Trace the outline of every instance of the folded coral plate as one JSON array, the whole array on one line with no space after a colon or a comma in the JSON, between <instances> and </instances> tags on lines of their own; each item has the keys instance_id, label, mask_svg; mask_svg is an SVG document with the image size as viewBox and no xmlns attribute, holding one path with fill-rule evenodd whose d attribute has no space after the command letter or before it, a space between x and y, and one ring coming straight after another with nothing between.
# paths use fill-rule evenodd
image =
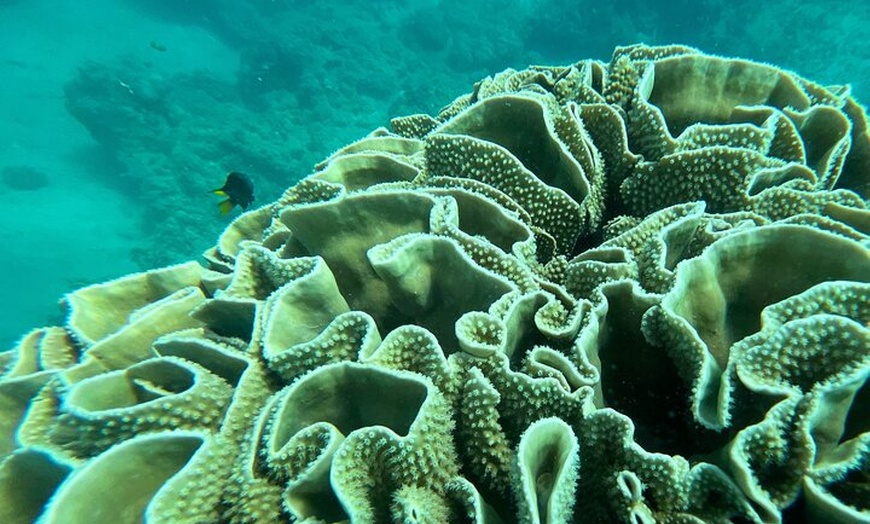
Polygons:
<instances>
[{"instance_id":1,"label":"folded coral plate","mask_svg":"<svg viewBox=\"0 0 870 524\"><path fill-rule=\"evenodd\" d=\"M870 522L870 210L870 146L865 111L845 87L825 87L774 66L704 54L691 48L634 46L617 48L610 63L587 60L564 66L507 70L484 79L437 114L403 116L330 156L277 201L237 217L199 263L162 268L77 290L65 297L67 323L34 330L0 357L0 521L7 523L258 523L303 522L537 523Z\"/></svg>"}]
</instances>

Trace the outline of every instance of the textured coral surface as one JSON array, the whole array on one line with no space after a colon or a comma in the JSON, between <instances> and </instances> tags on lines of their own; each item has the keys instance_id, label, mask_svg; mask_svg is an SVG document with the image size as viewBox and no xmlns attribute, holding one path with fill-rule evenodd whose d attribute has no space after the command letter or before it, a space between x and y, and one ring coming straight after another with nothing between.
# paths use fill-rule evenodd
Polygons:
<instances>
[{"instance_id":1,"label":"textured coral surface","mask_svg":"<svg viewBox=\"0 0 870 524\"><path fill-rule=\"evenodd\" d=\"M195 262L148 271L79 290L66 296L67 323L35 330L0 357L0 521L60 523L485 522L695 523L867 522L870 516L870 210L870 139L864 110L843 87L827 88L773 66L703 54L689 47L618 47L609 64L587 59L568 66L507 70L484 79L436 115L407 115L336 152L277 201L238 217L205 255L205 267Z\"/></svg>"}]
</instances>

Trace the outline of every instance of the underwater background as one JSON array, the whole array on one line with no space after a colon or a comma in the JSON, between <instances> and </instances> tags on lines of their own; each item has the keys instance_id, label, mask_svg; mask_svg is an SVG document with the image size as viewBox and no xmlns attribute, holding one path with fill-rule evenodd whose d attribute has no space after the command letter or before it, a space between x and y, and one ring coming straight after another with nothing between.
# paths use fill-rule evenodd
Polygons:
<instances>
[{"instance_id":1,"label":"underwater background","mask_svg":"<svg viewBox=\"0 0 870 524\"><path fill-rule=\"evenodd\" d=\"M61 322L57 298L75 288L148 268L195 259L235 216L221 216L209 191L221 185L228 170L244 171L255 180L257 206L276 199L282 190L312 172L312 166L338 148L389 122L390 117L421 112L432 114L488 73L535 64L569 64L588 57L607 61L615 46L632 43L693 45L708 53L770 62L826 85L850 82L858 101L870 100L870 2L790 1L629 1L523 0L510 3L488 0L364 1L218 0L0 0L0 197L2 208L0 283L6 301L0 320L0 349L7 349L29 328Z\"/></svg>"}]
</instances>

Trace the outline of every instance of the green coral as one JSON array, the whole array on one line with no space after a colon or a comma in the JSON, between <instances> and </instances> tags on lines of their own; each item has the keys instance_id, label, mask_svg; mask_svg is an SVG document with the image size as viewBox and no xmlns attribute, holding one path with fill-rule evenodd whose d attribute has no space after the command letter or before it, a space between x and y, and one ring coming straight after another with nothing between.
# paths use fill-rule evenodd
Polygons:
<instances>
[{"instance_id":1,"label":"green coral","mask_svg":"<svg viewBox=\"0 0 870 524\"><path fill-rule=\"evenodd\" d=\"M563 420L556 418L540 419L531 425L521 437L518 449L518 479L514 481L518 494L519 514L524 516L527 522L564 522L571 519L574 502L579 462L579 444L571 428Z\"/></svg>"},{"instance_id":2,"label":"green coral","mask_svg":"<svg viewBox=\"0 0 870 524\"><path fill-rule=\"evenodd\" d=\"M191 262L84 288L66 296L67 323L35 330L0 357L0 519L11 522L209 522L237 524L295 522L627 522L858 522L870 520L867 477L870 460L870 329L870 212L867 208L870 153L864 109L843 89L827 89L774 66L705 55L689 47L619 47L608 64L587 59L568 66L507 70L487 78L436 115L408 115L335 152L275 202L235 218L204 256L207 268Z\"/></svg>"},{"instance_id":3,"label":"green coral","mask_svg":"<svg viewBox=\"0 0 870 524\"><path fill-rule=\"evenodd\" d=\"M386 513L390 499L404 488L428 489L433 496L442 495L443 485L457 474L455 451L448 444L452 427L447 400L429 380L417 374L346 362L321 367L296 382L276 398L270 419L264 428L262 453L272 478L286 484L283 497L290 514L299 519L314 517L327 521L350 519L365 522L387 520Z\"/></svg>"}]
</instances>

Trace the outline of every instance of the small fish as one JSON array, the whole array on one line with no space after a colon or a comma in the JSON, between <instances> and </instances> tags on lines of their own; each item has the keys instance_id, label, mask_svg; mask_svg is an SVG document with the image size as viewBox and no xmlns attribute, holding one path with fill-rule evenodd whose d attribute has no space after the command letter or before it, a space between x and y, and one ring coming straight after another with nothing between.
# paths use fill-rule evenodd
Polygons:
<instances>
[{"instance_id":1,"label":"small fish","mask_svg":"<svg viewBox=\"0 0 870 524\"><path fill-rule=\"evenodd\" d=\"M160 43L155 41L151 41L149 45L153 49L159 52L166 52L167 50L166 46Z\"/></svg>"},{"instance_id":2,"label":"small fish","mask_svg":"<svg viewBox=\"0 0 870 524\"><path fill-rule=\"evenodd\" d=\"M218 204L221 214L226 215L238 204L244 211L254 200L253 183L247 175L239 172L232 171L228 173L225 183L221 188L210 191L215 194L228 197L227 199L222 201Z\"/></svg>"}]
</instances>

